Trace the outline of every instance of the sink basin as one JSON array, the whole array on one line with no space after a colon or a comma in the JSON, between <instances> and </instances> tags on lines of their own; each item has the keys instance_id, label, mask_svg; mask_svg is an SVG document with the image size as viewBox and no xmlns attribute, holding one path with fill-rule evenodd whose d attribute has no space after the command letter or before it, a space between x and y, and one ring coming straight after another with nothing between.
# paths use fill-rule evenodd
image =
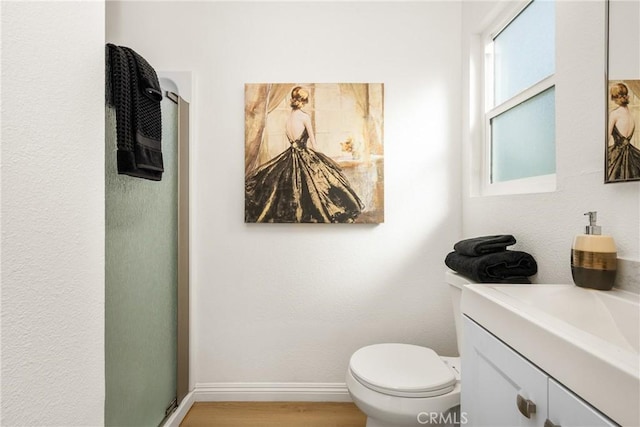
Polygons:
<instances>
[{"instance_id":1,"label":"sink basin","mask_svg":"<svg viewBox=\"0 0 640 427\"><path fill-rule=\"evenodd\" d=\"M638 307L638 300L640 296L626 292L616 291L605 292L585 289L571 285L502 286L496 284L493 289L533 306L536 310L540 310L585 332L589 333L625 350L640 353L640 311Z\"/></svg>"},{"instance_id":2,"label":"sink basin","mask_svg":"<svg viewBox=\"0 0 640 427\"><path fill-rule=\"evenodd\" d=\"M464 287L462 299L462 311L550 375L621 425L640 426L640 415L637 403L640 399L640 295L618 290L606 291L597 291L564 284L535 285L475 284Z\"/></svg>"}]
</instances>

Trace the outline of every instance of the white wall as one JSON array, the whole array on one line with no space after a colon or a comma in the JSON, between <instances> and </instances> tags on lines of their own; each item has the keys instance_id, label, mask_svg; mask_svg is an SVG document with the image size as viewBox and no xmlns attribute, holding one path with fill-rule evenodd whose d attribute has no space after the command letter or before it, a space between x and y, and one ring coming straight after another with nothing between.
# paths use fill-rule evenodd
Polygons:
<instances>
[{"instance_id":1,"label":"white wall","mask_svg":"<svg viewBox=\"0 0 640 427\"><path fill-rule=\"evenodd\" d=\"M479 143L479 123L466 108L463 129L463 233L465 237L486 234L513 233L519 241L514 248L531 252L538 261L539 271L536 281L572 283L569 258L573 237L584 230L586 222L583 212L595 210L604 233L612 235L616 239L619 257L630 262L623 262L626 269L636 268L640 257L640 182L604 185L604 144L606 120L605 105L605 11L603 2L557 2L556 108L557 191L550 193L510 196L470 197L476 165L471 158ZM495 10L496 2L464 2L462 30L464 82L470 79L469 51L473 34L480 32ZM467 106L473 95L466 84L462 102ZM637 49L637 40L630 40L628 49ZM620 276L630 281L634 275L627 272ZM637 283L630 288L640 289Z\"/></svg>"},{"instance_id":2,"label":"white wall","mask_svg":"<svg viewBox=\"0 0 640 427\"><path fill-rule=\"evenodd\" d=\"M1 224L2 229L1 366L1 425L58 426L102 425L104 408L104 25L104 5L100 2L2 2L2 179Z\"/></svg>"},{"instance_id":3,"label":"white wall","mask_svg":"<svg viewBox=\"0 0 640 427\"><path fill-rule=\"evenodd\" d=\"M191 383L252 382L343 382L349 355L362 345L385 341L398 341L429 345L443 354L455 354L455 340L449 294L443 282L444 258L461 232L460 207L460 3L437 2L415 3L373 3L167 2L107 2L107 40L135 48L159 70L192 70L194 75L192 163L192 260L192 321L195 356ZM314 82L383 82L385 86L385 153L386 223L378 226L346 225L244 225L244 82Z\"/></svg>"}]
</instances>

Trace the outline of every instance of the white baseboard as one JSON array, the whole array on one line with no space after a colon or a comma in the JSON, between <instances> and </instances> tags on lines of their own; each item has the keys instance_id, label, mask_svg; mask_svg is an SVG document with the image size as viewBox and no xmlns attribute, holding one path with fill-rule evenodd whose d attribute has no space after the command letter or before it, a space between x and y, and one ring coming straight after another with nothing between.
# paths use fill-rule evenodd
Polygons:
<instances>
[{"instance_id":1,"label":"white baseboard","mask_svg":"<svg viewBox=\"0 0 640 427\"><path fill-rule=\"evenodd\" d=\"M178 407L170 416L166 421L162 427L178 427L183 420L195 401L195 396L193 391L187 394Z\"/></svg>"},{"instance_id":2,"label":"white baseboard","mask_svg":"<svg viewBox=\"0 0 640 427\"><path fill-rule=\"evenodd\" d=\"M195 402L247 401L269 401L324 402L352 402L345 383L197 383L193 391L188 393L179 406L164 423L163 427L179 427L189 410Z\"/></svg>"},{"instance_id":3,"label":"white baseboard","mask_svg":"<svg viewBox=\"0 0 640 427\"><path fill-rule=\"evenodd\" d=\"M237 401L295 401L318 402L352 402L345 383L197 383L193 392L196 402Z\"/></svg>"}]
</instances>

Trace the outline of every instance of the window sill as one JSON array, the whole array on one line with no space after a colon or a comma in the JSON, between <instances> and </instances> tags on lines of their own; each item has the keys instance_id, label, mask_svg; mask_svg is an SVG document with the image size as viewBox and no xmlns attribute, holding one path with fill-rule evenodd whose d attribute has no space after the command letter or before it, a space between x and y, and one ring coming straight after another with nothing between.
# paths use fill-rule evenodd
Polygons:
<instances>
[{"instance_id":1,"label":"window sill","mask_svg":"<svg viewBox=\"0 0 640 427\"><path fill-rule=\"evenodd\" d=\"M556 191L556 174L550 174L541 176L519 179L495 183L484 183L480 196L493 196L544 193L552 192Z\"/></svg>"}]
</instances>

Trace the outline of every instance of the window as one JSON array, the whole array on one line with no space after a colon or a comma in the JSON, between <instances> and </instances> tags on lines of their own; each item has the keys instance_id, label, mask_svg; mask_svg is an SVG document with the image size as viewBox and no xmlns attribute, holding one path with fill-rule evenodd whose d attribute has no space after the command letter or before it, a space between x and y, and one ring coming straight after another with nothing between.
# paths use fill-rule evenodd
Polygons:
<instances>
[{"instance_id":1,"label":"window","mask_svg":"<svg viewBox=\"0 0 640 427\"><path fill-rule=\"evenodd\" d=\"M551 191L555 190L555 87L554 83L555 63L555 2L547 0L532 0L504 25L485 36L485 134L483 194L506 194Z\"/></svg>"}]
</instances>

